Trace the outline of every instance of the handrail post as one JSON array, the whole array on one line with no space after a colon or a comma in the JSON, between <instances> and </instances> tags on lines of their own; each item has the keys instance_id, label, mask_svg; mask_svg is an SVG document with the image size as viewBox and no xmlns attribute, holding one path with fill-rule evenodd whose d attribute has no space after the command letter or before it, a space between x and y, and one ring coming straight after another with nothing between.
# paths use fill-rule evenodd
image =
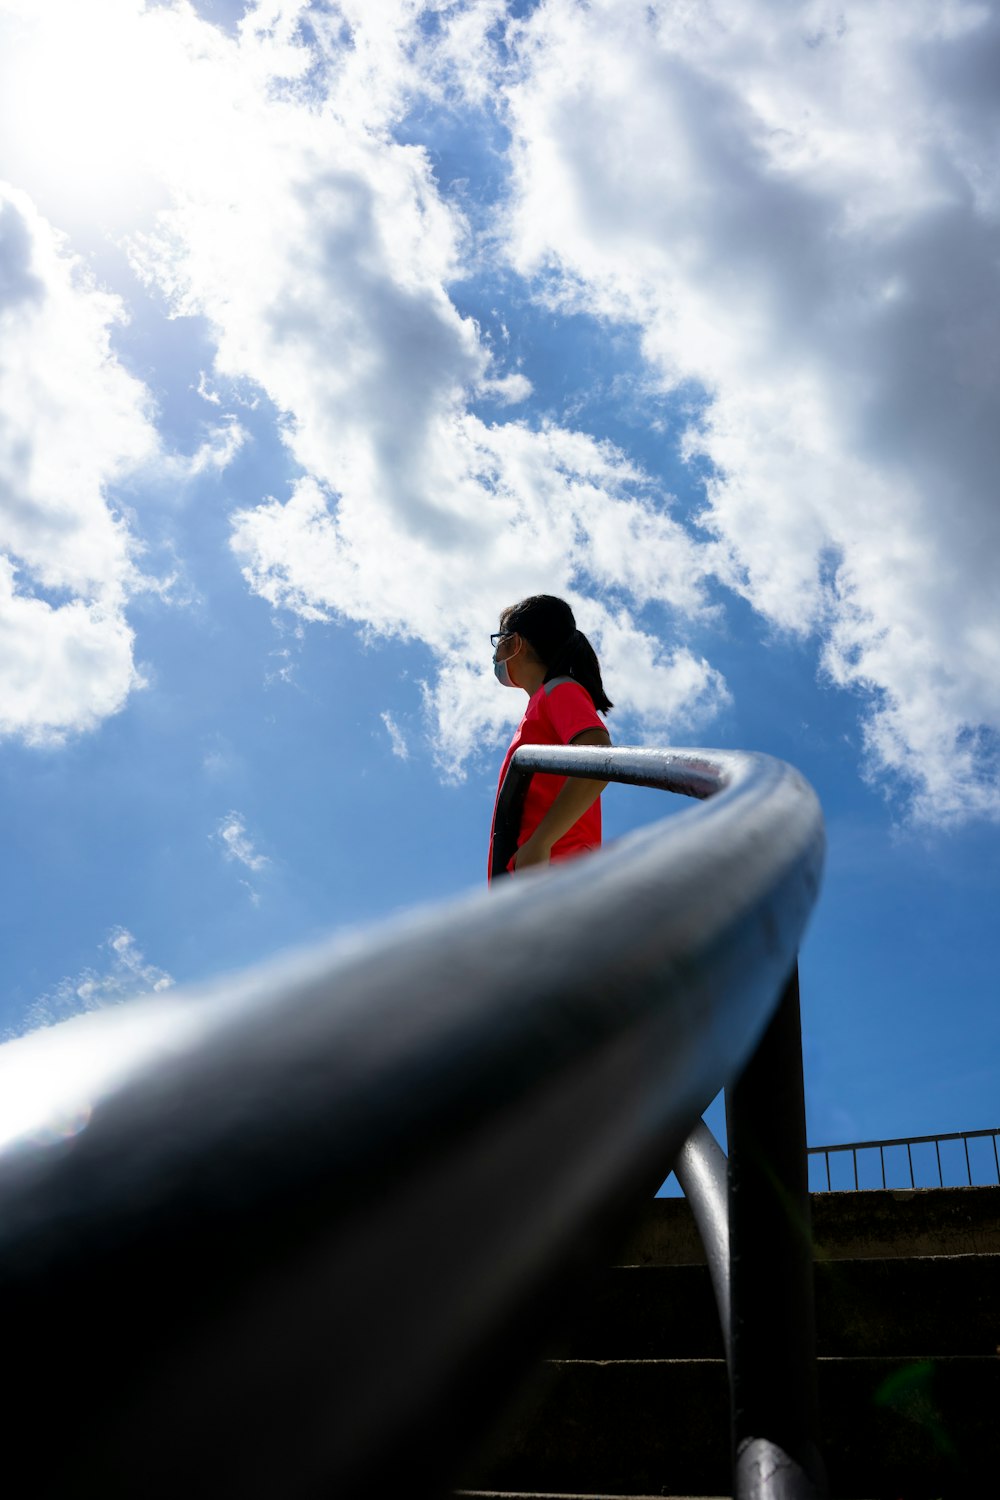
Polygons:
<instances>
[{"instance_id":1,"label":"handrail post","mask_svg":"<svg viewBox=\"0 0 1000 1500\"><path fill-rule=\"evenodd\" d=\"M742 1075L726 1092L729 1165L732 1383L732 1427L735 1500L813 1500L826 1494L825 1474L819 1448L818 1400L816 1386L812 1247L808 1190L798 977L796 968L785 985L780 1004Z\"/></svg>"},{"instance_id":2,"label":"handrail post","mask_svg":"<svg viewBox=\"0 0 1000 1500\"><path fill-rule=\"evenodd\" d=\"M674 1173L691 1208L705 1253L722 1329L727 1365L731 1372L731 1312L728 1190L728 1165L725 1155L704 1121L699 1119L674 1161Z\"/></svg>"}]
</instances>

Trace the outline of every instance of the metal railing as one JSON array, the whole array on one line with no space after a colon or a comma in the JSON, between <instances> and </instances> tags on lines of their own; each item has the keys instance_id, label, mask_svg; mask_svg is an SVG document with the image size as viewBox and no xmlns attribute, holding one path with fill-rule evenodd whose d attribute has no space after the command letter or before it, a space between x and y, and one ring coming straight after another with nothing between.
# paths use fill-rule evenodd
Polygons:
<instances>
[{"instance_id":1,"label":"metal railing","mask_svg":"<svg viewBox=\"0 0 1000 1500\"><path fill-rule=\"evenodd\" d=\"M362 937L274 963L235 979L83 1017L0 1048L0 1302L7 1369L5 1444L8 1467L30 1472L33 1500L70 1494L155 1499L195 1492L253 1499L391 1494L402 1471L408 1495L432 1496L457 1477L586 1267L609 1259L720 1088L727 1087L729 1214L709 1162L704 1232L730 1241L715 1257L717 1291L729 1281L735 1490L741 1500L822 1494L817 1450L809 1236L796 951L817 891L824 847L816 796L794 770L766 757L726 752L577 748L518 751L511 776L556 772L653 786L709 800L588 858L508 881Z\"/></svg>"},{"instance_id":2,"label":"metal railing","mask_svg":"<svg viewBox=\"0 0 1000 1500\"><path fill-rule=\"evenodd\" d=\"M822 1158L825 1166L826 1191L833 1191L830 1163L830 1156L850 1153L853 1172L853 1190L862 1190L858 1167L858 1153L878 1152L879 1181L864 1183L863 1188L874 1189L901 1185L887 1180L885 1151L892 1148L905 1149L906 1161L903 1186L907 1173L910 1188L932 1185L936 1167L937 1186L944 1187L946 1174L950 1185L1000 1185L1000 1150L998 1146L999 1129L993 1129L848 1143L807 1148L809 1158ZM934 1155L930 1175L932 1180L929 1184L923 1179L927 1175L914 1169L913 1146L934 1146ZM961 1142L963 1147L957 1173L950 1162L947 1173L942 1163L941 1144L945 1142ZM974 1171L969 1148L969 1141L989 1142L992 1149L982 1151L976 1165L979 1170ZM964 1176L964 1184L953 1180ZM964 1174L961 1166L964 1158Z\"/></svg>"}]
</instances>

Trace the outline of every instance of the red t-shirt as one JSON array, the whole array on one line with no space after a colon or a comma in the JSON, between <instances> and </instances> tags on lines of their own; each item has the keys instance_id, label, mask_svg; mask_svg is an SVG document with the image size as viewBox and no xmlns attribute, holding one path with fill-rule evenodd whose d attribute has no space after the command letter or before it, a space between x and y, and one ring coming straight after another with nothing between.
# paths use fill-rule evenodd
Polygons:
<instances>
[{"instance_id":1,"label":"red t-shirt","mask_svg":"<svg viewBox=\"0 0 1000 1500\"><path fill-rule=\"evenodd\" d=\"M507 750L500 772L497 795L503 784L511 758L518 746L530 744L568 744L583 731L604 726L586 689L574 679L557 678L541 686L531 697L524 715ZM517 843L519 848L535 831L565 783L566 777L535 773L528 786ZM601 798L597 798L588 810L551 848L552 861L578 855L601 845Z\"/></svg>"}]
</instances>

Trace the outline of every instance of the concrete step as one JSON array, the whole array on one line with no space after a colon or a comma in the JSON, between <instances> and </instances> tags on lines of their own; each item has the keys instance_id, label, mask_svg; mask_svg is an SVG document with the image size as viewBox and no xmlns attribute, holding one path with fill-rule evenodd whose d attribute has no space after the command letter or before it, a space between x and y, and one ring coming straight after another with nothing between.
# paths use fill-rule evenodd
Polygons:
<instances>
[{"instance_id":1,"label":"concrete step","mask_svg":"<svg viewBox=\"0 0 1000 1500\"><path fill-rule=\"evenodd\" d=\"M812 1194L811 1202L817 1259L845 1259L1000 1254L1000 1187L954 1188Z\"/></svg>"},{"instance_id":2,"label":"concrete step","mask_svg":"<svg viewBox=\"0 0 1000 1500\"><path fill-rule=\"evenodd\" d=\"M727 1379L723 1361L707 1360L550 1361L524 1395L514 1416L463 1484L469 1488L532 1494L683 1495L729 1494L730 1482ZM840 1498L905 1495L908 1499L995 1494L998 1461L997 1414L1000 1410L1000 1358L967 1356L920 1361L880 1358L819 1361L819 1381L831 1494Z\"/></svg>"},{"instance_id":3,"label":"concrete step","mask_svg":"<svg viewBox=\"0 0 1000 1500\"><path fill-rule=\"evenodd\" d=\"M818 1347L821 1356L994 1355L1000 1350L1000 1254L817 1262L815 1280ZM565 1357L619 1359L678 1358L722 1358L724 1350L707 1266L685 1265L673 1267L639 1266L611 1268L594 1277L585 1296L575 1307L572 1329L551 1353Z\"/></svg>"},{"instance_id":4,"label":"concrete step","mask_svg":"<svg viewBox=\"0 0 1000 1500\"><path fill-rule=\"evenodd\" d=\"M813 1227L818 1259L844 1259L983 1254L1000 1254L1000 1187L967 1187L961 1188L816 1193L811 1195ZM689 1206L684 1199L655 1199L646 1207L619 1259L621 1264L648 1265L704 1264L705 1257Z\"/></svg>"}]
</instances>

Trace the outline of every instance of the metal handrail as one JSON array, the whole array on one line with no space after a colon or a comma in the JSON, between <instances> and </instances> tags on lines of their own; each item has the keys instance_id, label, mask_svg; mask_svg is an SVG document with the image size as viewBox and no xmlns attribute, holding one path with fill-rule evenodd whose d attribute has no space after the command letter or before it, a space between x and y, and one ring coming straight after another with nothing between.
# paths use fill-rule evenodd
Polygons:
<instances>
[{"instance_id":1,"label":"metal handrail","mask_svg":"<svg viewBox=\"0 0 1000 1500\"><path fill-rule=\"evenodd\" d=\"M939 1186L944 1186L944 1175L940 1151L940 1142L960 1140L964 1143L967 1184L973 1186L973 1172L967 1143L974 1139L988 1138L992 1140L997 1185L1000 1185L1000 1151L998 1147L999 1128L994 1129L954 1132L920 1136L842 1143L833 1145L808 1147L807 1156L823 1156L825 1164L827 1191L832 1191L829 1155L851 1152L853 1163L854 1189L860 1191L857 1157L859 1151L879 1149L882 1189L887 1187L884 1152L886 1148L906 1147L911 1189L916 1187L916 1183L911 1146L934 1143Z\"/></svg>"},{"instance_id":2,"label":"metal handrail","mask_svg":"<svg viewBox=\"0 0 1000 1500\"><path fill-rule=\"evenodd\" d=\"M31 1465L33 1495L174 1496L196 1475L204 1493L297 1497L388 1493L403 1461L409 1495L430 1495L449 1481L532 1353L582 1265L609 1258L639 1206L657 1188L710 1099L736 1078L730 1126L732 1268L788 1259L783 1213L803 1196L767 1158L775 1129L805 1167L800 1055L780 1050L797 1025L797 998L787 981L818 885L824 840L816 796L795 770L760 755L574 747L517 752L513 768L650 784L711 799L584 860L513 880L358 938L265 966L243 977L79 1018L0 1048L0 1309L10 1381L5 1402L8 1463ZM786 1395L754 1376L781 1327L809 1325L810 1307L783 1305L789 1275L750 1297L733 1281L737 1496L767 1496L776 1453L792 1477L782 1495L813 1495L810 1418L767 1428ZM791 1081L791 1108L774 1091L775 1066ZM101 1379L70 1379L100 1352ZM802 1357L785 1381L808 1388Z\"/></svg>"},{"instance_id":3,"label":"metal handrail","mask_svg":"<svg viewBox=\"0 0 1000 1500\"><path fill-rule=\"evenodd\" d=\"M678 1153L673 1170L689 1204L704 1248L721 1325L727 1366L732 1374L731 1293L728 1195L728 1162L720 1146L704 1121L699 1120Z\"/></svg>"}]
</instances>

